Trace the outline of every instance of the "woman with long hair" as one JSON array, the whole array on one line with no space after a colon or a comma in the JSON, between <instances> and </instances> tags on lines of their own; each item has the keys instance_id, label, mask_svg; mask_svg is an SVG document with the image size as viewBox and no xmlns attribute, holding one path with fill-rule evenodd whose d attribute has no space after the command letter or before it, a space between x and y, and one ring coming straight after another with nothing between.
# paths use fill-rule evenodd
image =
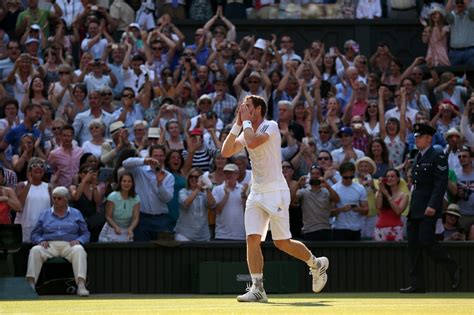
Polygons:
<instances>
[{"instance_id":1,"label":"woman with long hair","mask_svg":"<svg viewBox=\"0 0 474 315\"><path fill-rule=\"evenodd\" d=\"M428 45L426 60L430 62L432 66L436 67L441 66L450 66L450 61L448 55L448 35L450 31L450 27L446 25L444 17L446 13L442 5L433 5L429 13L429 18L428 25L423 29L422 42Z\"/></svg>"},{"instance_id":2,"label":"woman with long hair","mask_svg":"<svg viewBox=\"0 0 474 315\"><path fill-rule=\"evenodd\" d=\"M59 80L51 84L48 97L50 101L54 106L55 110L56 117L64 117L64 113L66 105L72 102L73 86L73 77L72 68L68 65L60 65L58 68Z\"/></svg>"},{"instance_id":3,"label":"woman with long hair","mask_svg":"<svg viewBox=\"0 0 474 315\"><path fill-rule=\"evenodd\" d=\"M140 199L135 190L135 184L133 175L128 172L123 172L119 178L117 188L114 192L110 193L107 197L105 207L105 214L106 222L99 236L99 242L129 242L133 241L133 231L138 224L140 211Z\"/></svg>"},{"instance_id":4,"label":"woman with long hair","mask_svg":"<svg viewBox=\"0 0 474 315\"><path fill-rule=\"evenodd\" d=\"M332 54L326 54L323 59L323 61L321 65L321 76L322 74L321 80L328 81L332 86L336 86L336 84L340 83L340 79L337 75L336 66L336 56Z\"/></svg>"},{"instance_id":5,"label":"woman with long hair","mask_svg":"<svg viewBox=\"0 0 474 315\"><path fill-rule=\"evenodd\" d=\"M79 169L79 185L70 185L69 189L71 196L71 202L72 206L81 211L87 223L91 236L91 242L98 241L98 237L105 221L102 212L101 214L102 193L97 181L98 173L97 169L84 165Z\"/></svg>"},{"instance_id":6,"label":"woman with long hair","mask_svg":"<svg viewBox=\"0 0 474 315\"><path fill-rule=\"evenodd\" d=\"M381 138L374 138L369 142L367 156L371 158L375 162L376 166L376 172L371 176L375 179L377 179L383 175L391 166L389 158L389 152L385 143Z\"/></svg>"},{"instance_id":7,"label":"woman with long hair","mask_svg":"<svg viewBox=\"0 0 474 315\"><path fill-rule=\"evenodd\" d=\"M88 93L86 85L84 83L76 84L72 90L72 101L65 105L64 112L62 117L66 120L66 122L72 123L76 115L81 112L86 111L89 107L87 101L87 97Z\"/></svg>"},{"instance_id":8,"label":"woman with long hair","mask_svg":"<svg viewBox=\"0 0 474 315\"><path fill-rule=\"evenodd\" d=\"M395 91L395 102L400 105L400 119L393 117L389 118L385 123L385 117L381 103L379 102L379 118L381 137L384 141L389 151L389 159L392 163L393 167L397 168L399 166L404 162L404 156L406 140L406 97L407 97L405 89L402 87Z\"/></svg>"},{"instance_id":9,"label":"woman with long hair","mask_svg":"<svg viewBox=\"0 0 474 315\"><path fill-rule=\"evenodd\" d=\"M47 96L47 92L46 87L44 81L40 75L34 75L30 81L27 96L22 101L21 108L24 113L26 105L31 104L36 104L40 105L44 102L48 102Z\"/></svg>"},{"instance_id":10,"label":"woman with long hair","mask_svg":"<svg viewBox=\"0 0 474 315\"><path fill-rule=\"evenodd\" d=\"M379 135L380 131L379 116L379 110L378 101L376 100L370 99L372 100L368 100L368 102L364 115L365 120L364 122L364 126L370 136L374 137L378 135Z\"/></svg>"},{"instance_id":11,"label":"woman with long hair","mask_svg":"<svg viewBox=\"0 0 474 315\"><path fill-rule=\"evenodd\" d=\"M384 177L379 180L379 189L376 194L376 208L378 209L379 213L374 232L374 240L379 241L399 241L403 240L403 223L401 219L401 215L408 203L409 199L409 195L401 190L400 185L400 180L401 180L399 171L395 169L390 169L385 172Z\"/></svg>"},{"instance_id":12,"label":"woman with long hair","mask_svg":"<svg viewBox=\"0 0 474 315\"><path fill-rule=\"evenodd\" d=\"M175 240L180 241L210 241L210 233L208 219L208 207L213 207L215 203L215 200L212 194L211 187L208 187L201 178L203 173L201 169L197 168L192 168L187 176L186 184L186 188L181 189L179 192L180 210L179 217L176 224L175 231Z\"/></svg>"},{"instance_id":13,"label":"woman with long hair","mask_svg":"<svg viewBox=\"0 0 474 315\"><path fill-rule=\"evenodd\" d=\"M26 97L28 101L27 93L28 95L28 88L35 72L32 64L34 60L29 54L23 53L18 58L15 62L14 68L10 72L7 77L5 81L9 84L13 84L13 90L15 99L17 100L23 110L23 103ZM23 111L20 111L20 118L23 118Z\"/></svg>"}]
</instances>

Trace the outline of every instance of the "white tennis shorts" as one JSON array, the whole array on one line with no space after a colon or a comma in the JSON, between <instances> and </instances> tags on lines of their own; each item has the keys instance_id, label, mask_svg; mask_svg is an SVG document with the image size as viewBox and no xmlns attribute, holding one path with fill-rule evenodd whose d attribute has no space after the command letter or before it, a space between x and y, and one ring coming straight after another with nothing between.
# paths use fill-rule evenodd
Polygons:
<instances>
[{"instance_id":1,"label":"white tennis shorts","mask_svg":"<svg viewBox=\"0 0 474 315\"><path fill-rule=\"evenodd\" d=\"M289 219L289 207L291 198L289 190L258 193L253 192L249 195L246 203L245 218L245 223L246 235L259 234L261 235L263 241L265 238L270 224L273 240L291 239Z\"/></svg>"}]
</instances>

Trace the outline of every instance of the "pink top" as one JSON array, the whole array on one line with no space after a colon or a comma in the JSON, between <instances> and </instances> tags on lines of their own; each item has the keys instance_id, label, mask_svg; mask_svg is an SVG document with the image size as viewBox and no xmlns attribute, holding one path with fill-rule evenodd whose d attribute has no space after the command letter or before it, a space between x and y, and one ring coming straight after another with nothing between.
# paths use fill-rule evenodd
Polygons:
<instances>
[{"instance_id":1,"label":"pink top","mask_svg":"<svg viewBox=\"0 0 474 315\"><path fill-rule=\"evenodd\" d=\"M65 151L61 145L60 147L52 151L51 152L48 161L52 168L54 173L57 173L56 185L61 186L69 187L73 182L73 177L79 172L79 168L80 158L83 154L83 149L77 146L73 146L70 152Z\"/></svg>"}]
</instances>

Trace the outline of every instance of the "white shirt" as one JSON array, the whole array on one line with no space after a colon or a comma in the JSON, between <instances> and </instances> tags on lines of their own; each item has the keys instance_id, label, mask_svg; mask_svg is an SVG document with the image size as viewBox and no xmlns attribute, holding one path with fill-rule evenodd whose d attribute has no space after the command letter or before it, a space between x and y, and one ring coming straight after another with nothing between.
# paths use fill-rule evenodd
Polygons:
<instances>
[{"instance_id":1,"label":"white shirt","mask_svg":"<svg viewBox=\"0 0 474 315\"><path fill-rule=\"evenodd\" d=\"M277 123L272 120L264 120L257 129L256 135L265 133L269 135L269 140L253 149L248 148L244 136L243 131L237 139L248 150L252 168L252 192L261 193L284 190L289 190L288 186L282 172L281 159L281 135Z\"/></svg>"},{"instance_id":2,"label":"white shirt","mask_svg":"<svg viewBox=\"0 0 474 315\"><path fill-rule=\"evenodd\" d=\"M90 38L86 38L82 41L81 46L81 48L83 52L89 52L93 55L93 59L100 59L102 56L105 50L108 43L108 41L104 38L101 39L91 47L89 49L88 46L88 42L92 39Z\"/></svg>"},{"instance_id":3,"label":"white shirt","mask_svg":"<svg viewBox=\"0 0 474 315\"><path fill-rule=\"evenodd\" d=\"M345 153L342 147L341 148L333 150L331 153L334 162L336 162L337 164L341 164L345 157ZM364 152L355 148L353 148L353 149L357 156L357 160L365 156ZM355 164L355 161L351 161L354 162Z\"/></svg>"},{"instance_id":4,"label":"white shirt","mask_svg":"<svg viewBox=\"0 0 474 315\"><path fill-rule=\"evenodd\" d=\"M80 0L56 0L57 5L61 8L63 14L61 17L66 23L66 25L70 27L76 18L78 16L84 12L84 8Z\"/></svg>"},{"instance_id":5,"label":"white shirt","mask_svg":"<svg viewBox=\"0 0 474 315\"><path fill-rule=\"evenodd\" d=\"M356 11L356 18L359 19L373 19L376 17L381 17L382 13L380 0L359 0Z\"/></svg>"},{"instance_id":6,"label":"white shirt","mask_svg":"<svg viewBox=\"0 0 474 315\"><path fill-rule=\"evenodd\" d=\"M396 119L400 120L400 112L398 108L399 107L396 107L386 111L385 116L385 121L386 121L390 118L398 118ZM416 114L419 112L416 110L408 107L406 110L405 116L411 120L412 124L415 123L416 119Z\"/></svg>"},{"instance_id":7,"label":"white shirt","mask_svg":"<svg viewBox=\"0 0 474 315\"><path fill-rule=\"evenodd\" d=\"M145 74L141 71L138 76L130 67L126 70L122 68L122 70L124 81L124 87L129 87L133 89L135 93L135 95L138 95L138 92L140 88L145 82ZM153 82L155 78L155 73L153 70L153 66L149 66L147 63L146 66L148 70L149 75L149 79L152 83Z\"/></svg>"}]
</instances>

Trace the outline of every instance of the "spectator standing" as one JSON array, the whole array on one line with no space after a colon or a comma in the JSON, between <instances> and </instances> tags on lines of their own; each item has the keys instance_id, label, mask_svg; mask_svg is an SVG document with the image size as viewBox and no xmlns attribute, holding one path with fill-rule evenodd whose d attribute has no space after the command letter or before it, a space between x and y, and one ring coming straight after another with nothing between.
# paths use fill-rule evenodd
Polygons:
<instances>
[{"instance_id":1,"label":"spectator standing","mask_svg":"<svg viewBox=\"0 0 474 315\"><path fill-rule=\"evenodd\" d=\"M224 175L224 182L221 184L213 188L212 193L215 200L214 210L216 214L215 239L222 240L246 240L244 221L244 215L246 195L243 186L237 182L239 170L238 166L234 164L226 164L223 169Z\"/></svg>"},{"instance_id":2,"label":"spectator standing","mask_svg":"<svg viewBox=\"0 0 474 315\"><path fill-rule=\"evenodd\" d=\"M51 181L56 185L69 187L73 182L74 175L78 173L80 159L85 150L78 146L73 146L72 142L74 138L74 128L69 125L65 125L61 130L61 145L50 153L48 160L48 162L52 169L54 174L54 179Z\"/></svg>"},{"instance_id":3,"label":"spectator standing","mask_svg":"<svg viewBox=\"0 0 474 315\"><path fill-rule=\"evenodd\" d=\"M140 198L140 216L139 223L134 233L134 241L149 241L158 237L158 233L169 231L170 220L167 215L169 211L167 203L172 199L173 195L175 181L173 175L167 171L163 169L165 156L165 152L164 147L158 145L150 147L150 158L129 158L122 162L125 169L131 172L135 180L137 194Z\"/></svg>"},{"instance_id":4,"label":"spectator standing","mask_svg":"<svg viewBox=\"0 0 474 315\"><path fill-rule=\"evenodd\" d=\"M179 193L180 208L180 212L175 229L175 240L180 241L210 241L210 235L208 219L208 207L212 208L215 204L215 200L212 194L212 187L207 185L202 178L203 172L198 168L192 168L187 177L187 183L186 188L181 189Z\"/></svg>"},{"instance_id":5,"label":"spectator standing","mask_svg":"<svg viewBox=\"0 0 474 315\"><path fill-rule=\"evenodd\" d=\"M81 43L82 52L91 52L93 59L100 59L104 53L106 49L108 43L113 43L114 41L112 37L108 33L105 27L99 23L99 21L94 19L90 21L88 25L87 24L88 35Z\"/></svg>"},{"instance_id":6,"label":"spectator standing","mask_svg":"<svg viewBox=\"0 0 474 315\"><path fill-rule=\"evenodd\" d=\"M342 180L332 186L332 189L339 195L340 199L336 204L336 208L331 210L331 214L336 217L333 226L333 240L344 241L356 241L361 240L361 232L364 225L364 217L368 212L367 193L363 186L358 183L353 182L355 171L355 166L350 162L344 162L339 168Z\"/></svg>"},{"instance_id":7,"label":"spectator standing","mask_svg":"<svg viewBox=\"0 0 474 315\"><path fill-rule=\"evenodd\" d=\"M428 44L428 49L426 57L426 60L431 62L431 65L436 67L439 66L449 66L450 62L448 57L447 44L449 30L449 26L445 25L444 22L445 10L440 6L432 6L432 7L429 13L429 21L428 26L425 27L423 32L422 41L426 44Z\"/></svg>"},{"instance_id":8,"label":"spectator standing","mask_svg":"<svg viewBox=\"0 0 474 315\"><path fill-rule=\"evenodd\" d=\"M315 241L329 241L332 239L332 235L330 223L331 207L331 202L340 202L340 197L339 196L324 179L324 169L316 165L312 165L310 174L309 187L305 188L301 188L297 191L296 196L301 205L302 213L302 221L303 225L302 230L302 237L304 240ZM300 177L299 185L302 186L302 181ZM305 182L307 177L302 177Z\"/></svg>"},{"instance_id":9,"label":"spectator standing","mask_svg":"<svg viewBox=\"0 0 474 315\"><path fill-rule=\"evenodd\" d=\"M113 116L102 109L100 99L101 96L99 91L91 91L88 96L89 104L90 109L77 114L74 119L73 126L75 136L77 141L81 145L92 138L92 136L88 127L90 122L94 119L101 119L105 126L111 126L113 120ZM108 134L108 128L105 133Z\"/></svg>"},{"instance_id":10,"label":"spectator standing","mask_svg":"<svg viewBox=\"0 0 474 315\"><path fill-rule=\"evenodd\" d=\"M461 165L461 169L456 172L458 183L458 196L459 200L458 203L461 215L460 221L460 225L466 234L469 240L474 240L474 169L472 165L472 158L473 154L469 148L465 147L459 151L458 156Z\"/></svg>"},{"instance_id":11,"label":"spectator standing","mask_svg":"<svg viewBox=\"0 0 474 315\"><path fill-rule=\"evenodd\" d=\"M338 166L346 162L354 163L360 158L365 156L364 152L358 149L354 148L353 143L353 136L354 134L352 128L348 127L344 127L338 132L337 137L339 138L341 143L341 147L332 151L331 154L333 162Z\"/></svg>"},{"instance_id":12,"label":"spectator standing","mask_svg":"<svg viewBox=\"0 0 474 315\"><path fill-rule=\"evenodd\" d=\"M30 242L31 233L37 222L41 212L51 206L51 195L52 187L46 182L42 182L46 166L45 161L39 158L32 158L28 164L28 180L24 182L19 182L17 190L18 198L22 205L23 210L16 215L15 220L15 224L21 224L23 233L23 242L28 243Z\"/></svg>"},{"instance_id":13,"label":"spectator standing","mask_svg":"<svg viewBox=\"0 0 474 315\"><path fill-rule=\"evenodd\" d=\"M374 19L379 18L382 16L382 12L380 0L359 0L356 9L356 18L359 19Z\"/></svg>"},{"instance_id":14,"label":"spectator standing","mask_svg":"<svg viewBox=\"0 0 474 315\"><path fill-rule=\"evenodd\" d=\"M23 206L18 199L17 196L12 188L6 186L5 175L5 171L3 167L0 167L0 224L11 224L11 211L19 212L23 210Z\"/></svg>"},{"instance_id":15,"label":"spectator standing","mask_svg":"<svg viewBox=\"0 0 474 315\"><path fill-rule=\"evenodd\" d=\"M462 65L474 65L474 8L472 7L468 8L469 0L454 0L455 5L453 9L453 0L448 0L446 6L447 12L446 19L447 23L451 25L449 58L453 66Z\"/></svg>"},{"instance_id":16,"label":"spectator standing","mask_svg":"<svg viewBox=\"0 0 474 315\"><path fill-rule=\"evenodd\" d=\"M376 207L379 212L373 236L375 241L403 241L403 224L400 216L408 204L409 199L409 195L402 191L400 185L400 173L394 169L390 169L385 172L384 177L379 179L379 189L376 193Z\"/></svg>"},{"instance_id":17,"label":"spectator standing","mask_svg":"<svg viewBox=\"0 0 474 315\"><path fill-rule=\"evenodd\" d=\"M130 173L126 172L121 174L118 181L118 185L116 190L107 196L105 208L105 214L106 222L99 236L99 242L129 242L133 241L134 234L134 230L138 223L140 212L140 199L135 190L135 186L133 177Z\"/></svg>"}]
</instances>

